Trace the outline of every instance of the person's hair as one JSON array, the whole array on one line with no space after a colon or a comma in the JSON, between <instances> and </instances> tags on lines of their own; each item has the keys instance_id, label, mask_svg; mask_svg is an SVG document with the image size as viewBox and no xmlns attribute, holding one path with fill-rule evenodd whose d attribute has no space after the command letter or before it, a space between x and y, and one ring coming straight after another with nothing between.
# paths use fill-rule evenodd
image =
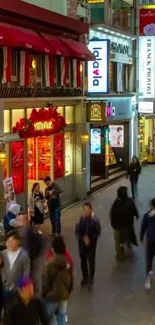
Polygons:
<instances>
[{"instance_id":1,"label":"person's hair","mask_svg":"<svg viewBox=\"0 0 155 325\"><path fill-rule=\"evenodd\" d=\"M14 230L12 231L11 231L8 233L6 237L6 242L9 238L14 237L14 239L20 242L21 242L21 237L18 232L19 231Z\"/></svg>"},{"instance_id":2,"label":"person's hair","mask_svg":"<svg viewBox=\"0 0 155 325\"><path fill-rule=\"evenodd\" d=\"M99 130L95 129L94 128L93 133L97 132L99 134L100 133Z\"/></svg>"},{"instance_id":3,"label":"person's hair","mask_svg":"<svg viewBox=\"0 0 155 325\"><path fill-rule=\"evenodd\" d=\"M138 162L136 163L139 163L139 160L137 156L133 156L132 159L133 161L134 159Z\"/></svg>"},{"instance_id":4,"label":"person's hair","mask_svg":"<svg viewBox=\"0 0 155 325\"><path fill-rule=\"evenodd\" d=\"M151 201L151 205L154 209L155 207L155 199L154 197Z\"/></svg>"},{"instance_id":5,"label":"person's hair","mask_svg":"<svg viewBox=\"0 0 155 325\"><path fill-rule=\"evenodd\" d=\"M92 204L89 202L85 202L83 205L83 207L87 207L91 209L92 211Z\"/></svg>"},{"instance_id":6,"label":"person's hair","mask_svg":"<svg viewBox=\"0 0 155 325\"><path fill-rule=\"evenodd\" d=\"M34 191L37 185L38 187L39 183L35 182L32 187L32 192L34 192Z\"/></svg>"},{"instance_id":7,"label":"person's hair","mask_svg":"<svg viewBox=\"0 0 155 325\"><path fill-rule=\"evenodd\" d=\"M44 184L45 183L49 181L51 181L51 180L50 176L46 176L44 180Z\"/></svg>"},{"instance_id":8,"label":"person's hair","mask_svg":"<svg viewBox=\"0 0 155 325\"><path fill-rule=\"evenodd\" d=\"M118 127L117 130L117 132L122 131L124 129L122 127Z\"/></svg>"},{"instance_id":9,"label":"person's hair","mask_svg":"<svg viewBox=\"0 0 155 325\"><path fill-rule=\"evenodd\" d=\"M126 186L122 186L118 188L117 193L119 199L123 200L127 198L127 187Z\"/></svg>"},{"instance_id":10,"label":"person's hair","mask_svg":"<svg viewBox=\"0 0 155 325\"><path fill-rule=\"evenodd\" d=\"M59 235L60 236L56 236L53 241L52 244L53 249L55 253L60 255L64 255L66 248L66 247L63 237Z\"/></svg>"}]
</instances>

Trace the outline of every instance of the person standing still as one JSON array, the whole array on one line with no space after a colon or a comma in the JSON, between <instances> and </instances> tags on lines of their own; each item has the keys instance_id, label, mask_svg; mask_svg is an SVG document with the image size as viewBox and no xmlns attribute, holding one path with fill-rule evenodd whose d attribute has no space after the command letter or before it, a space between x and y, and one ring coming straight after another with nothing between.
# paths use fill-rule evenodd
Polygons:
<instances>
[{"instance_id":1,"label":"person standing still","mask_svg":"<svg viewBox=\"0 0 155 325\"><path fill-rule=\"evenodd\" d=\"M129 167L128 174L129 179L130 177L131 188L132 194L132 198L134 199L137 193L137 188L139 176L141 172L141 168L139 160L136 156L133 156L132 161Z\"/></svg>"},{"instance_id":2,"label":"person standing still","mask_svg":"<svg viewBox=\"0 0 155 325\"><path fill-rule=\"evenodd\" d=\"M83 278L81 284L83 286L88 284L92 285L94 281L95 269L95 264L96 250L98 237L101 235L101 228L100 223L96 216L93 214L92 210L92 206L89 202L84 204L83 209L83 216L81 216L79 221L77 225L76 223L75 233L78 239L79 247L79 253L81 261L81 267ZM89 273L88 270L88 262L89 264Z\"/></svg>"},{"instance_id":3,"label":"person standing still","mask_svg":"<svg viewBox=\"0 0 155 325\"><path fill-rule=\"evenodd\" d=\"M155 255L155 198L151 200L151 209L145 214L144 215L141 226L140 237L142 243L145 235L146 233L146 272L147 274L145 283L145 287L148 291L151 287L151 278L154 277L152 270L153 259Z\"/></svg>"},{"instance_id":4,"label":"person standing still","mask_svg":"<svg viewBox=\"0 0 155 325\"><path fill-rule=\"evenodd\" d=\"M37 231L41 232L41 225L43 224L44 220L44 205L45 199L43 194L40 190L40 186L39 183L34 183L32 189L31 194L29 198L29 206L31 214L31 220L33 225L33 222L35 226Z\"/></svg>"},{"instance_id":5,"label":"person standing still","mask_svg":"<svg viewBox=\"0 0 155 325\"><path fill-rule=\"evenodd\" d=\"M47 187L46 186L45 193L45 197L47 201L49 212L49 217L51 222L52 228L52 235L59 234L61 234L61 212L60 199L60 195L62 192L61 188L55 183L53 182L49 176L47 176L44 181Z\"/></svg>"}]
</instances>

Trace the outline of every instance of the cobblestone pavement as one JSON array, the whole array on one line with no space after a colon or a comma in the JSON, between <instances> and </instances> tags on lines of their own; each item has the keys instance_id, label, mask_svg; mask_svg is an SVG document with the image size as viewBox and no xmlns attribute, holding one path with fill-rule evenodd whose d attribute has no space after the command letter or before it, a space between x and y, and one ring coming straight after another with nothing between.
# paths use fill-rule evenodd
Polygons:
<instances>
[{"instance_id":1,"label":"cobblestone pavement","mask_svg":"<svg viewBox=\"0 0 155 325\"><path fill-rule=\"evenodd\" d=\"M128 184L127 180L124 179L99 192L90 198L97 216L100 218L102 227L102 235L98 243L97 262L96 279L92 293L86 288L80 289L81 274L79 264L79 260L76 240L74 236L74 226L78 217L80 216L82 211L81 204L78 204L63 213L63 231L69 249L72 254L75 261L75 289L70 301L68 313L69 321L69 325L97 325L101 324L110 325L150 325L152 319L155 314L155 284L150 293L146 293L144 287L145 274L144 257L144 247L135 248L135 252L131 258L122 263L117 264L114 257L114 249L113 234L109 222L109 209L116 195L117 187ZM155 196L155 167L151 166L143 169L139 184L139 196L136 202L140 212L141 217L148 208L148 203L149 199ZM136 226L138 234L140 221ZM50 228L48 221L46 227ZM151 325L155 324L155 320Z\"/></svg>"}]
</instances>

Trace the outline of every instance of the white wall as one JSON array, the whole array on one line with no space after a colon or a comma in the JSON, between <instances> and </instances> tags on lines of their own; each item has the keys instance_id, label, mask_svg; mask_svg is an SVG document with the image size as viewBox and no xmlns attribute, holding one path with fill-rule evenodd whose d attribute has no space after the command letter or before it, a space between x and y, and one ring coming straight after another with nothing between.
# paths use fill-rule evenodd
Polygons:
<instances>
[{"instance_id":1,"label":"white wall","mask_svg":"<svg viewBox=\"0 0 155 325\"><path fill-rule=\"evenodd\" d=\"M66 16L67 14L67 0L21 0L28 3L29 3L33 5L38 6L45 9L50 10L52 11Z\"/></svg>"}]
</instances>

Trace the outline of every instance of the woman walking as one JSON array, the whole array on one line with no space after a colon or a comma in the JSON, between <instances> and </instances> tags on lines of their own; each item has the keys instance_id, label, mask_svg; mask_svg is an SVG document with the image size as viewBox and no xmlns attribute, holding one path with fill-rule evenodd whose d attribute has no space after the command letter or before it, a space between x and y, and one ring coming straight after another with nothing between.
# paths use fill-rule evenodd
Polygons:
<instances>
[{"instance_id":1,"label":"woman walking","mask_svg":"<svg viewBox=\"0 0 155 325\"><path fill-rule=\"evenodd\" d=\"M116 258L121 261L124 257L124 244L127 244L127 249L131 251L131 243L137 246L138 246L136 237L134 229L134 217L139 218L138 212L133 200L127 196L127 187L123 186L118 189L117 193L117 197L112 206L110 214L111 222L112 227L114 231L114 238L115 242Z\"/></svg>"},{"instance_id":2,"label":"woman walking","mask_svg":"<svg viewBox=\"0 0 155 325\"><path fill-rule=\"evenodd\" d=\"M40 231L40 225L42 225L44 221L44 205L45 199L43 194L44 193L40 191L40 187L39 183L34 183L32 189L31 194L29 198L29 204L31 216L32 220L31 218L32 223L36 226L37 230Z\"/></svg>"},{"instance_id":3,"label":"woman walking","mask_svg":"<svg viewBox=\"0 0 155 325\"><path fill-rule=\"evenodd\" d=\"M141 172L141 168L139 160L136 156L133 156L132 161L129 167L128 174L129 179L130 177L131 188L132 194L132 198L134 199L137 193L137 188L139 176Z\"/></svg>"}]
</instances>

